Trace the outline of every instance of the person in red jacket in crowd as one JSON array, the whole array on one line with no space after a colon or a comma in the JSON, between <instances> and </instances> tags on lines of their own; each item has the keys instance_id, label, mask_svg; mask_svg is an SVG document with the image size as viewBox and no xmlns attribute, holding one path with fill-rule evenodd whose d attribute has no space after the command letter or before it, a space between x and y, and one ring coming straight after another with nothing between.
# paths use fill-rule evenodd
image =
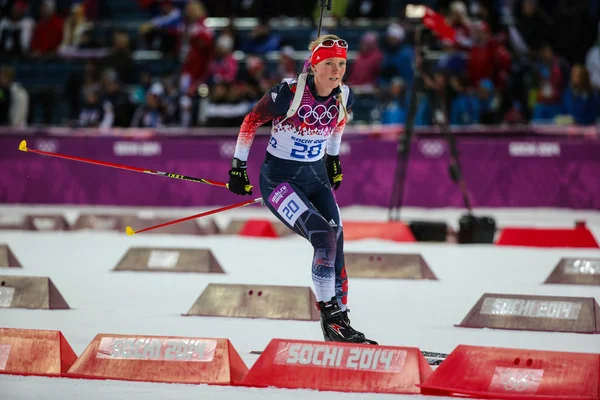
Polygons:
<instances>
[{"instance_id":1,"label":"person in red jacket in crowd","mask_svg":"<svg viewBox=\"0 0 600 400\"><path fill-rule=\"evenodd\" d=\"M533 109L532 123L547 123L552 121L562 110L562 98L565 85L565 80L558 57L554 53L553 49L549 43L544 43L538 51L538 59L536 63L537 87L537 93L536 102Z\"/></svg>"},{"instance_id":2,"label":"person in red jacket in crowd","mask_svg":"<svg viewBox=\"0 0 600 400\"><path fill-rule=\"evenodd\" d=\"M472 86L477 87L482 80L488 79L493 83L496 90L503 91L508 81L511 64L511 56L507 49L497 40L493 38L488 24L483 21L473 25L474 41L468 56L467 69L469 80Z\"/></svg>"},{"instance_id":3,"label":"person in red jacket in crowd","mask_svg":"<svg viewBox=\"0 0 600 400\"><path fill-rule=\"evenodd\" d=\"M380 49L378 43L378 36L376 32L372 31L368 31L361 36L360 43L359 52L355 61L352 66L350 74L347 80L349 84L356 86L361 86L367 90L372 90L376 86L378 77L381 71L381 66L383 58L383 54Z\"/></svg>"},{"instance_id":4,"label":"person in red jacket in crowd","mask_svg":"<svg viewBox=\"0 0 600 400\"><path fill-rule=\"evenodd\" d=\"M40 3L39 12L40 18L35 27L34 30L30 49L32 56L46 55L55 53L59 47L62 41L64 20L55 11L55 4L54 0L45 0Z\"/></svg>"},{"instance_id":5,"label":"person in red jacket in crowd","mask_svg":"<svg viewBox=\"0 0 600 400\"><path fill-rule=\"evenodd\" d=\"M214 49L214 32L206 26L205 22L207 15L206 11L202 3L197 0L190 0L185 9L185 22L179 26L178 30L180 34L180 54L182 61L181 81L180 85L183 92L190 94L194 92L199 84L206 82L209 72L209 66L213 57Z\"/></svg>"}]
</instances>

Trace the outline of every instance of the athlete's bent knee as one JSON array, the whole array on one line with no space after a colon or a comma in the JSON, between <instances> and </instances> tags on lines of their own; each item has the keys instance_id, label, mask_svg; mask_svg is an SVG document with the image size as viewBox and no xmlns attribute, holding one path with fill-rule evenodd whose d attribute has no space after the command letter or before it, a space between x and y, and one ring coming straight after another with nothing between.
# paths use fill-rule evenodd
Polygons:
<instances>
[{"instance_id":1,"label":"athlete's bent knee","mask_svg":"<svg viewBox=\"0 0 600 400\"><path fill-rule=\"evenodd\" d=\"M315 249L326 249L330 251L335 252L337 248L337 240L335 231L328 225L324 226L322 230L313 231L309 238L309 240Z\"/></svg>"}]
</instances>

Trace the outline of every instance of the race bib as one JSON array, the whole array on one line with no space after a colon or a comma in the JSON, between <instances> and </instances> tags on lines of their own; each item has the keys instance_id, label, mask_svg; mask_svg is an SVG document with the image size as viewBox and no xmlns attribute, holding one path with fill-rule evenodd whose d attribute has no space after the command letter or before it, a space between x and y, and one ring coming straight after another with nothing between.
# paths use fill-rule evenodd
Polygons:
<instances>
[{"instance_id":1,"label":"race bib","mask_svg":"<svg viewBox=\"0 0 600 400\"><path fill-rule=\"evenodd\" d=\"M269 197L269 202L277 211L282 218L292 226L293 226L300 215L309 208L306 205L294 191L288 183L282 183L273 190Z\"/></svg>"}]
</instances>

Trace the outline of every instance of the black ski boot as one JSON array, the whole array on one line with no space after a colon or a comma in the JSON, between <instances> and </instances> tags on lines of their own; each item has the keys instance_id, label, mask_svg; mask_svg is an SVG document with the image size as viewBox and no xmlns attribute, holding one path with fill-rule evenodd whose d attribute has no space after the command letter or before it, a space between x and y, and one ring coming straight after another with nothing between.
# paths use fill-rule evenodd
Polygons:
<instances>
[{"instance_id":1,"label":"black ski boot","mask_svg":"<svg viewBox=\"0 0 600 400\"><path fill-rule=\"evenodd\" d=\"M342 311L342 318L348 327L350 327L350 321L348 315L349 309L345 309L347 310ZM364 334L361 332L356 331L357 333L363 337L364 343L368 344L372 344L376 345L378 344L377 342L366 338Z\"/></svg>"},{"instance_id":2,"label":"black ski boot","mask_svg":"<svg viewBox=\"0 0 600 400\"><path fill-rule=\"evenodd\" d=\"M318 302L317 306L321 314L321 325L325 341L344 342L356 343L377 344L377 343L366 338L364 334L353 329L350 325L347 312L342 311L337 302L337 300L334 296L329 302Z\"/></svg>"}]
</instances>

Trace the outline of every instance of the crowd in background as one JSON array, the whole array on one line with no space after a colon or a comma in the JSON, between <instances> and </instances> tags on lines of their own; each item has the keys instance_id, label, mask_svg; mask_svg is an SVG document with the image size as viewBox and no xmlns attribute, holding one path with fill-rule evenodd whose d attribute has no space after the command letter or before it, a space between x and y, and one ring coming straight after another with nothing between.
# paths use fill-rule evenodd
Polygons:
<instances>
[{"instance_id":1,"label":"crowd in background","mask_svg":"<svg viewBox=\"0 0 600 400\"><path fill-rule=\"evenodd\" d=\"M0 0L0 125L22 126L57 123L58 103L64 106L65 116L58 121L60 125L90 127L236 126L269 87L300 72L309 41L316 36L318 0L291 2L271 0ZM451 125L522 123L594 125L600 113L600 31L600 0L452 0L407 1L403 0L334 0L331 14L335 25L324 28L324 33L360 31L355 43L351 42L351 56L345 80L358 94L352 123L404 124L407 119L413 85L416 52L423 56L423 85L417 85L415 125L434 125L436 110L443 108ZM415 44L415 21L404 14L407 3L424 4L439 13L456 34L451 41L431 34ZM57 85L27 84L28 78L43 82L44 70L35 77L27 76L23 65L48 65L59 60L75 67ZM270 23L283 16L311 23L311 35L301 40L302 48ZM233 21L249 17L258 18L252 29L241 29ZM132 35L130 19L115 16L119 11L126 16L133 10L140 16ZM215 29L207 18L228 18L229 23ZM383 22L379 30L360 23L365 19ZM97 35L97 27L110 24L110 35ZM158 71L153 67L158 63L167 66ZM267 59L269 54L277 54L275 61Z\"/></svg>"}]
</instances>

